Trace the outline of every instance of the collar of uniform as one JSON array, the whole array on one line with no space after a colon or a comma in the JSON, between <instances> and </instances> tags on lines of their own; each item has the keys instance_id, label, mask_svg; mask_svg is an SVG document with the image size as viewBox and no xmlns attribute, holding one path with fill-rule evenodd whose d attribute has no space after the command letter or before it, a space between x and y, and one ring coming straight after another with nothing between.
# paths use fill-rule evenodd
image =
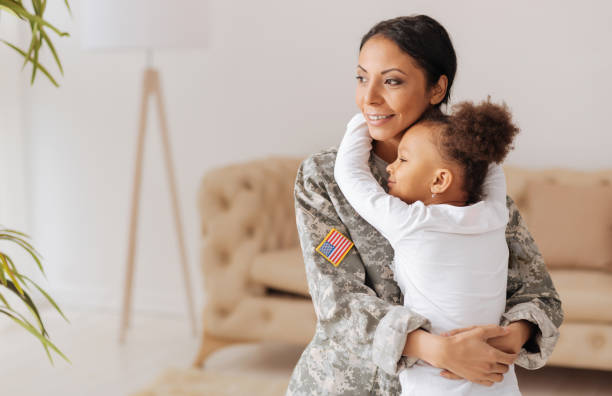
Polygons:
<instances>
[{"instance_id":1,"label":"collar of uniform","mask_svg":"<svg viewBox=\"0 0 612 396\"><path fill-rule=\"evenodd\" d=\"M370 167L374 176L378 182L383 188L387 191L388 174L386 170L388 163L377 155L371 150L370 163Z\"/></svg>"}]
</instances>

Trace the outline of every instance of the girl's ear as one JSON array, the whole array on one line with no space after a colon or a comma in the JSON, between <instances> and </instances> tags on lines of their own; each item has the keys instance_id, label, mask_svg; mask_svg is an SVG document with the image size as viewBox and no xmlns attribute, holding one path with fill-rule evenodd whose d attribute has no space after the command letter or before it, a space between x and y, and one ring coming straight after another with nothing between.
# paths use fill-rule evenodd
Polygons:
<instances>
[{"instance_id":1,"label":"girl's ear","mask_svg":"<svg viewBox=\"0 0 612 396\"><path fill-rule=\"evenodd\" d=\"M435 171L434 178L431 184L430 189L432 194L441 194L447 190L451 185L453 181L453 174L449 169L441 168Z\"/></svg>"},{"instance_id":2,"label":"girl's ear","mask_svg":"<svg viewBox=\"0 0 612 396\"><path fill-rule=\"evenodd\" d=\"M430 99L430 105L436 105L438 104L445 98L448 86L448 79L446 75L441 75L437 83L431 88L431 93L432 95Z\"/></svg>"}]
</instances>

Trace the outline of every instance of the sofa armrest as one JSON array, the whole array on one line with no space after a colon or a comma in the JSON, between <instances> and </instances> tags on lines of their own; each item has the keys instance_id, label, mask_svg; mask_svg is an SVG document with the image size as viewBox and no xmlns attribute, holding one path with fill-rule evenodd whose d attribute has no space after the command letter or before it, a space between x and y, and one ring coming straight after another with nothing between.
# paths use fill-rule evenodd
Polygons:
<instances>
[{"instance_id":1,"label":"sofa armrest","mask_svg":"<svg viewBox=\"0 0 612 396\"><path fill-rule=\"evenodd\" d=\"M231 165L209 171L203 178L198 195L198 206L201 219L201 262L204 279L204 288L208 304L212 304L221 316L230 312L246 294L264 294L264 287L249 280L249 269L255 256L260 253L299 246L293 203L293 190L295 178L301 159L293 158L273 157L269 158Z\"/></svg>"}]
</instances>

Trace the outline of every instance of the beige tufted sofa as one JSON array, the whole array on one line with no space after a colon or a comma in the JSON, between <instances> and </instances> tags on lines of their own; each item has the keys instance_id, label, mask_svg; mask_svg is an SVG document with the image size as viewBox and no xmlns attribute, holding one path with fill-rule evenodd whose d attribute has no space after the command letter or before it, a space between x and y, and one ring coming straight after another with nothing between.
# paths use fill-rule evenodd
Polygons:
<instances>
[{"instance_id":1,"label":"beige tufted sofa","mask_svg":"<svg viewBox=\"0 0 612 396\"><path fill-rule=\"evenodd\" d=\"M314 333L316 318L308 293L302 257L296 232L293 204L293 183L301 159L276 157L223 167L207 173L201 184L198 200L201 217L202 238L201 255L206 300L203 315L203 331L200 348L194 364L200 367L209 355L217 349L237 343L274 340L306 346ZM612 190L612 171L592 172L579 172L564 170L537 171L505 167L509 194L514 198L538 243L542 249L554 283L562 298L565 317L559 342L548 364L555 365L612 370L612 262L606 262L609 252L605 251L591 260L583 259L584 245L577 237L564 244L565 251L557 246L566 236L568 228L561 220L580 211L566 208L583 208L597 205L576 205L575 193L607 197L608 189ZM592 227L588 216L582 220L592 232L582 229L576 234L587 234L587 239L608 240L612 248L612 206L606 206L605 199L596 198L590 201L602 201L598 212L590 215L606 219L596 227ZM554 202L561 206L550 205L552 193ZM593 242L585 248L593 250ZM571 260L578 253L577 263ZM580 227L580 221L572 226Z\"/></svg>"},{"instance_id":2,"label":"beige tufted sofa","mask_svg":"<svg viewBox=\"0 0 612 396\"><path fill-rule=\"evenodd\" d=\"M316 318L308 290L295 222L293 199L293 185L301 159L291 158L270 158L229 166L209 172L203 179L199 192L198 205L200 210L203 241L201 248L202 269L206 299L203 315L203 334L201 348L194 365L201 366L208 355L217 349L234 343L271 340L306 345L314 333Z\"/></svg>"}]
</instances>

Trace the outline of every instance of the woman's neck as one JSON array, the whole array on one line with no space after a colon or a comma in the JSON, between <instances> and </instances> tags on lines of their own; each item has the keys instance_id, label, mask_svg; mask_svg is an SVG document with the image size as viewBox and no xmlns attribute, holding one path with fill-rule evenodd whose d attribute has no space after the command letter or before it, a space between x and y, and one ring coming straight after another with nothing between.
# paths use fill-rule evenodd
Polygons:
<instances>
[{"instance_id":1,"label":"woman's neck","mask_svg":"<svg viewBox=\"0 0 612 396\"><path fill-rule=\"evenodd\" d=\"M395 161L397 157L397 152L400 140L396 141L392 139L385 141L373 141L373 150L375 154L386 162L391 163Z\"/></svg>"}]
</instances>

